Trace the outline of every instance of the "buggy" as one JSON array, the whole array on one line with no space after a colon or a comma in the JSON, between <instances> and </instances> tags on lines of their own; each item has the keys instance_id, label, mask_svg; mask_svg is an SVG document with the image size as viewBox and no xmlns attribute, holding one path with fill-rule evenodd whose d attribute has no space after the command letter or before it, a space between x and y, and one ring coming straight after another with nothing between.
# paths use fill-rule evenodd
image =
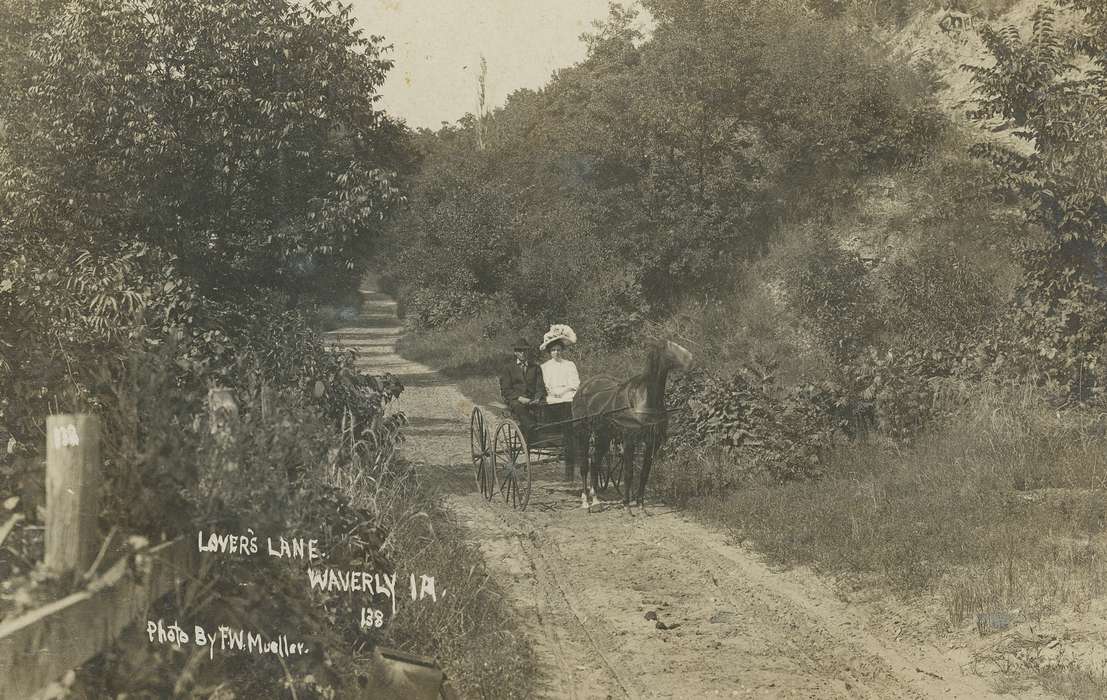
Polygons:
<instances>
[{"instance_id":1,"label":"buggy","mask_svg":"<svg viewBox=\"0 0 1107 700\"><path fill-rule=\"evenodd\" d=\"M532 466L557 462L563 455L563 431L566 424L575 424L588 419L552 420L548 418L548 404L538 402L527 405L535 411L536 425L529 431L525 431L502 403L490 404L497 411L497 421L493 427L486 418L486 410L474 405L470 419L470 433L472 462L478 489L484 498L491 501L498 491L514 509L524 511L529 503L531 491ZM618 487L623 471L622 461L613 449L602 462L599 473L601 489L611 484ZM583 453L582 459L587 459L592 452L590 445L589 450Z\"/></svg>"}]
</instances>

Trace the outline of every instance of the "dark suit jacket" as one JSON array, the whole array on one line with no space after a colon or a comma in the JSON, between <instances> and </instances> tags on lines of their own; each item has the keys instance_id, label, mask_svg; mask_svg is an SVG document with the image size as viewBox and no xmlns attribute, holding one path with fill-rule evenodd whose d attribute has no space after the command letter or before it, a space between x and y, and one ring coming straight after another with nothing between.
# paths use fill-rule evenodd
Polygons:
<instances>
[{"instance_id":1,"label":"dark suit jacket","mask_svg":"<svg viewBox=\"0 0 1107 700\"><path fill-rule=\"evenodd\" d=\"M524 396L533 400L542 400L545 396L545 388L540 367L535 364L528 362L525 368L518 365L513 358L510 362L503 367L499 377L501 392L504 402L510 406L515 406L517 397Z\"/></svg>"}]
</instances>

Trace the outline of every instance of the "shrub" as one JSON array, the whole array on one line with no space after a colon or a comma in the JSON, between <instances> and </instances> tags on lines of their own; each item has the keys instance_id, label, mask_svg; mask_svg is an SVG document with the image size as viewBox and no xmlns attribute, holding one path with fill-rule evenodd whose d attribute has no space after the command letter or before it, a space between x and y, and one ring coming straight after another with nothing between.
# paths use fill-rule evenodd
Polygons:
<instances>
[{"instance_id":1,"label":"shrub","mask_svg":"<svg viewBox=\"0 0 1107 700\"><path fill-rule=\"evenodd\" d=\"M789 390L778 387L771 362L766 369L757 370L748 368L723 381L699 371L683 375L673 383L670 405L687 407L673 422L670 439L678 449L719 448L734 455L734 467L747 475L766 474L780 481L817 477L822 473L822 452L839 441L846 422L839 417L841 399L833 395L833 389L806 385Z\"/></svg>"},{"instance_id":2,"label":"shrub","mask_svg":"<svg viewBox=\"0 0 1107 700\"><path fill-rule=\"evenodd\" d=\"M477 315L485 298L476 292L447 288L417 289L404 296L405 319L418 329L443 328L451 323Z\"/></svg>"},{"instance_id":3,"label":"shrub","mask_svg":"<svg viewBox=\"0 0 1107 700\"><path fill-rule=\"evenodd\" d=\"M0 43L0 80L6 98L0 105L6 159L0 163L0 216L20 241L44 241L46 255L85 246L98 256L118 245L141 242L177 257L187 277L199 284L204 294L224 295L260 287L291 289L352 266L364 254L366 240L398 197L389 169L402 140L392 122L376 108L376 93L391 66L376 38L356 31L349 8L328 0L306 4L284 1L253 7L212 2L179 3L108 0L96 3L45 3L34 11L15 8L18 20L35 19L20 40ZM6 2L0 23L7 27L11 9ZM221 75L222 88L212 91L211 76ZM225 31L212 35L210 26L220 20Z\"/></svg>"},{"instance_id":4,"label":"shrub","mask_svg":"<svg viewBox=\"0 0 1107 700\"><path fill-rule=\"evenodd\" d=\"M575 306L573 317L580 320L580 329L597 344L610 349L622 348L631 344L649 319L651 308L646 299L640 280L631 272L605 274L601 271L596 279L583 290Z\"/></svg>"},{"instance_id":5,"label":"shrub","mask_svg":"<svg viewBox=\"0 0 1107 700\"><path fill-rule=\"evenodd\" d=\"M179 367L164 359L179 353L173 346L132 357L114 373L105 371L93 388L103 400L106 497L102 502L102 521L125 532L194 536L198 530L257 535L263 544L267 536L315 538L329 567L389 571L394 553L386 549L387 532L403 515L390 502L411 478L407 469L392 462L399 418L383 418L383 406L399 393L385 381L349 375L350 358L315 348L321 356L312 362L310 333L287 337L286 356L302 361L301 367L273 365L273 358L242 351L233 361L238 411L213 418L204 404L204 385L178 381ZM287 668L267 659L249 668L222 659L195 669L186 656L143 646L146 659L136 669L133 658L114 657L112 662L94 668L86 683L99 684L105 695L146 689L160 695L167 679L177 679L178 689L214 677L243 693L275 696L285 681L297 684L301 697L325 697L324 687L354 688L350 650L380 637L358 628L360 601L348 595L307 591L302 562L256 558L208 558L184 604L173 612L213 627L233 620L253 629L268 630L274 617L298 620L297 632L305 638L326 644L325 658L331 658L338 673L329 672L318 658L289 660ZM316 392L306 379L325 367L338 368L340 378ZM283 387L269 383L270 373L287 381ZM312 691L311 676L322 685Z\"/></svg>"},{"instance_id":6,"label":"shrub","mask_svg":"<svg viewBox=\"0 0 1107 700\"><path fill-rule=\"evenodd\" d=\"M1075 259L1060 244L1025 251L1024 280L1016 291L1016 309L981 346L976 363L990 366L1006 375L1018 375L1042 385L1051 384L1065 387L1071 399L1078 401L1103 400L1107 371L1107 294L1098 279L1100 273L1090 270L1087 257Z\"/></svg>"},{"instance_id":7,"label":"shrub","mask_svg":"<svg viewBox=\"0 0 1107 700\"><path fill-rule=\"evenodd\" d=\"M785 262L786 291L794 308L812 321L815 334L823 347L841 362L853 357L874 337L881 324L877 311L877 300L868 278L867 267L858 255L845 249L823 230L812 235L809 245L805 245L792 259Z\"/></svg>"},{"instance_id":8,"label":"shrub","mask_svg":"<svg viewBox=\"0 0 1107 700\"><path fill-rule=\"evenodd\" d=\"M974 153L989 160L995 169L998 190L1020 201L1030 228L1044 233L1048 243L1028 251L1024 257L1025 279L1018 296L1017 328L1000 341L999 357L1012 357L1042 381L1063 383L1080 400L1100 393L1103 372L1102 351L1106 337L1103 242L1107 239L1107 200L1104 196L1107 124L1103 85L1107 60L1098 39L1104 37L1107 18L1094 2L1064 3L1083 13L1090 32L1071 47L1065 33L1055 28L1056 10L1044 6L1034 13L1032 35L1025 41L1016 27L986 28L980 33L994 61L990 66L967 66L975 90L978 109L971 114L980 121L1002 119L1018 128L1012 134L1026 143L1030 153L993 141L975 145ZM1071 63L1074 51L1084 51L1094 64L1091 69L1076 73Z\"/></svg>"},{"instance_id":9,"label":"shrub","mask_svg":"<svg viewBox=\"0 0 1107 700\"><path fill-rule=\"evenodd\" d=\"M934 413L934 380L951 375L958 363L958 357L948 352L909 345L899 345L882 353L871 348L854 362L843 368L849 381L848 390L853 416L867 417L883 435L898 440L907 441L926 426ZM863 430L867 421L863 418L854 426Z\"/></svg>"},{"instance_id":10,"label":"shrub","mask_svg":"<svg viewBox=\"0 0 1107 700\"><path fill-rule=\"evenodd\" d=\"M978 342L997 321L1000 313L1010 301L1001 297L992 278L978 263L944 247L926 247L891 262L881 270L885 291L879 310L887 334L916 347L929 347L948 351L960 343L971 344Z\"/></svg>"}]
</instances>

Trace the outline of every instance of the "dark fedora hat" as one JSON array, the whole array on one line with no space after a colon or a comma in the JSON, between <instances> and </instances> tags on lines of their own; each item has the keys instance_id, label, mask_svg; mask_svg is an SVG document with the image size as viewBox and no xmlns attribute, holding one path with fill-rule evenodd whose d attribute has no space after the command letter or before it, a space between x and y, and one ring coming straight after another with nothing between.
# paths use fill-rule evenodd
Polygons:
<instances>
[{"instance_id":1,"label":"dark fedora hat","mask_svg":"<svg viewBox=\"0 0 1107 700\"><path fill-rule=\"evenodd\" d=\"M532 348L532 344L524 337L520 336L516 340L512 346L512 350L529 350Z\"/></svg>"}]
</instances>

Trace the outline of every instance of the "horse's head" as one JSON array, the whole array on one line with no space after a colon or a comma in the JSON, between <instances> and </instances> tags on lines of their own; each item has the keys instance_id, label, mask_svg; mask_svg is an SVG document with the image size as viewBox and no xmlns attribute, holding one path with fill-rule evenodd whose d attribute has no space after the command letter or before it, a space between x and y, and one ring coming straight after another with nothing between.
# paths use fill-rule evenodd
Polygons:
<instances>
[{"instance_id":1,"label":"horse's head","mask_svg":"<svg viewBox=\"0 0 1107 700\"><path fill-rule=\"evenodd\" d=\"M679 370L685 370L692 366L694 359L692 354L682 346L670 340L661 341L662 354L671 368Z\"/></svg>"}]
</instances>

